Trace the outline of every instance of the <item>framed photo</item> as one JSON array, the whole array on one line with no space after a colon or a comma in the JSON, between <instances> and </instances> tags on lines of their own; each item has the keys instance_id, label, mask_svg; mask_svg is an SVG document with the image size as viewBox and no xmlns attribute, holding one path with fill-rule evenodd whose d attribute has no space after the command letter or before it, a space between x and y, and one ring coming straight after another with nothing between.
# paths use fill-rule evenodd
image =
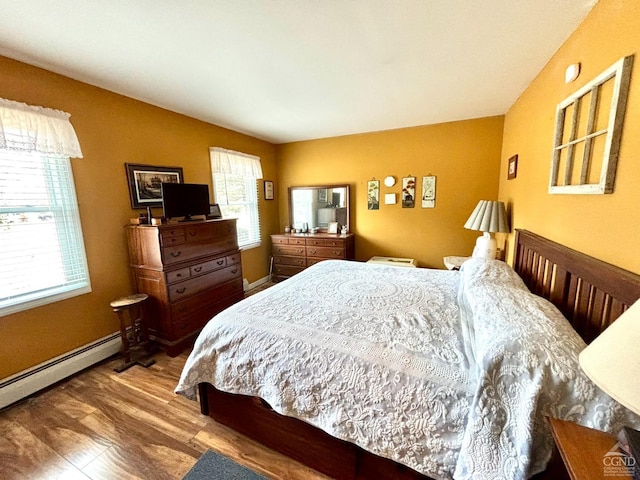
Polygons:
<instances>
[{"instance_id":1,"label":"framed photo","mask_svg":"<svg viewBox=\"0 0 640 480\"><path fill-rule=\"evenodd\" d=\"M222 217L221 208L220 210L219 204L209 204L210 212L208 216L208 218L213 219L221 219Z\"/></svg>"},{"instance_id":2,"label":"framed photo","mask_svg":"<svg viewBox=\"0 0 640 480\"><path fill-rule=\"evenodd\" d=\"M264 188L265 200L273 200L274 198L274 185L273 181L265 180L264 183Z\"/></svg>"},{"instance_id":3,"label":"framed photo","mask_svg":"<svg viewBox=\"0 0 640 480\"><path fill-rule=\"evenodd\" d=\"M327 189L323 188L322 188L318 190L318 203L324 204L328 203L327 200Z\"/></svg>"},{"instance_id":4,"label":"framed photo","mask_svg":"<svg viewBox=\"0 0 640 480\"><path fill-rule=\"evenodd\" d=\"M183 169L180 167L164 167L136 164L125 163L131 204L132 209L143 209L149 207L157 207L162 205L162 194L161 183L183 183Z\"/></svg>"},{"instance_id":5,"label":"framed photo","mask_svg":"<svg viewBox=\"0 0 640 480\"><path fill-rule=\"evenodd\" d=\"M508 179L512 179L516 178L517 174L517 166L518 156L517 154L509 158L508 163Z\"/></svg>"},{"instance_id":6,"label":"framed photo","mask_svg":"<svg viewBox=\"0 0 640 480\"><path fill-rule=\"evenodd\" d=\"M421 204L422 208L435 208L436 188L436 177L431 175L427 176L424 176L422 180L422 195Z\"/></svg>"},{"instance_id":7,"label":"framed photo","mask_svg":"<svg viewBox=\"0 0 640 480\"><path fill-rule=\"evenodd\" d=\"M402 183L402 208L414 208L415 204L416 177L409 176L411 177L404 177Z\"/></svg>"},{"instance_id":8,"label":"framed photo","mask_svg":"<svg viewBox=\"0 0 640 480\"><path fill-rule=\"evenodd\" d=\"M328 225L327 229L327 233L333 233L337 234L338 232L338 222L329 222Z\"/></svg>"},{"instance_id":9,"label":"framed photo","mask_svg":"<svg viewBox=\"0 0 640 480\"><path fill-rule=\"evenodd\" d=\"M367 200L368 210L379 210L380 200L380 181L374 179L367 182Z\"/></svg>"}]
</instances>

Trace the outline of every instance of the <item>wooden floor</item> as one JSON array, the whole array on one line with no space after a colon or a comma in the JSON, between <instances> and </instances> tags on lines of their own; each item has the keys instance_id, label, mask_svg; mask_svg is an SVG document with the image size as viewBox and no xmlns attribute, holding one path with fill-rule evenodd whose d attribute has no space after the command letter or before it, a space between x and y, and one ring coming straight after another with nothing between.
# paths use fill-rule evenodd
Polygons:
<instances>
[{"instance_id":1,"label":"wooden floor","mask_svg":"<svg viewBox=\"0 0 640 480\"><path fill-rule=\"evenodd\" d=\"M0 412L0 479L137 479L148 480L181 479L205 450L210 448L270 478L285 479L326 479L322 475L284 456L265 448L200 414L198 404L172 393L186 359L186 354L173 358L157 353L156 364L147 369L137 366L118 374L112 370L121 360L113 359L81 373L50 389Z\"/></svg>"}]
</instances>

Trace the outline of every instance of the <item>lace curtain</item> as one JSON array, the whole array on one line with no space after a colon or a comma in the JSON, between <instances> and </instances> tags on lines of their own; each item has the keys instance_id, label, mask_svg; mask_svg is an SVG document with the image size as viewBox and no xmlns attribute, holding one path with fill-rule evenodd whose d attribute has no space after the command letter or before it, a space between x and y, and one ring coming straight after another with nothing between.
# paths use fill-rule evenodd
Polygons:
<instances>
[{"instance_id":1,"label":"lace curtain","mask_svg":"<svg viewBox=\"0 0 640 480\"><path fill-rule=\"evenodd\" d=\"M210 147L210 154L212 170L212 174L220 173L247 176L259 179L263 177L260 158L256 156L235 151L225 149L218 147Z\"/></svg>"},{"instance_id":2,"label":"lace curtain","mask_svg":"<svg viewBox=\"0 0 640 480\"><path fill-rule=\"evenodd\" d=\"M83 157L75 131L69 120L70 114L62 111L36 106L32 106L22 103L0 98L0 149L25 152L38 152L44 154L51 154L66 157L81 158Z\"/></svg>"}]
</instances>

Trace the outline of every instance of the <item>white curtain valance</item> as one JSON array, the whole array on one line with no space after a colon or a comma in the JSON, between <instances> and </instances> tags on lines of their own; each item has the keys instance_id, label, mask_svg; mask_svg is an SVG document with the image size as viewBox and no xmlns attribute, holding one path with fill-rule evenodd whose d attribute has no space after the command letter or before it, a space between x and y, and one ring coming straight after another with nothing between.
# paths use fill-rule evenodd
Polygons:
<instances>
[{"instance_id":1,"label":"white curtain valance","mask_svg":"<svg viewBox=\"0 0 640 480\"><path fill-rule=\"evenodd\" d=\"M210 153L212 172L237 175L250 176L259 179L263 178L260 157L218 147L210 147Z\"/></svg>"},{"instance_id":2,"label":"white curtain valance","mask_svg":"<svg viewBox=\"0 0 640 480\"><path fill-rule=\"evenodd\" d=\"M36 152L68 157L79 158L83 157L75 131L69 120L70 114L62 111L36 106L31 106L23 103L0 98L0 149L4 149L25 152Z\"/></svg>"}]
</instances>

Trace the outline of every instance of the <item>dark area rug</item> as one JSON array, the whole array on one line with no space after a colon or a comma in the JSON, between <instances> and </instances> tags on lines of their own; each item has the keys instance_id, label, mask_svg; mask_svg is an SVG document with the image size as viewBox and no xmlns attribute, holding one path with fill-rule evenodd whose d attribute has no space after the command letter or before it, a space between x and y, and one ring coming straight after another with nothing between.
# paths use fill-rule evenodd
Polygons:
<instances>
[{"instance_id":1,"label":"dark area rug","mask_svg":"<svg viewBox=\"0 0 640 480\"><path fill-rule=\"evenodd\" d=\"M248 468L238 464L226 457L211 450L207 450L187 473L182 480L267 480L265 477L258 474Z\"/></svg>"}]
</instances>

